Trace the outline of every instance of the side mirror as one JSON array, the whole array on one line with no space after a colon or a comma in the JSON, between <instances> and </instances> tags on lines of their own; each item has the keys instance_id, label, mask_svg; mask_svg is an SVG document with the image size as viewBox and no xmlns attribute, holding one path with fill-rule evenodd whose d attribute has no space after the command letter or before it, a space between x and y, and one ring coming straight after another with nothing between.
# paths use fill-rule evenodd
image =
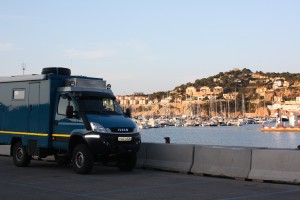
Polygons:
<instances>
[{"instance_id":1,"label":"side mirror","mask_svg":"<svg viewBox=\"0 0 300 200\"><path fill-rule=\"evenodd\" d=\"M125 115L131 118L131 109L129 108L127 108L125 112Z\"/></svg>"},{"instance_id":2,"label":"side mirror","mask_svg":"<svg viewBox=\"0 0 300 200\"><path fill-rule=\"evenodd\" d=\"M73 116L74 110L73 106L67 106L66 109L66 114L67 118L72 118Z\"/></svg>"}]
</instances>

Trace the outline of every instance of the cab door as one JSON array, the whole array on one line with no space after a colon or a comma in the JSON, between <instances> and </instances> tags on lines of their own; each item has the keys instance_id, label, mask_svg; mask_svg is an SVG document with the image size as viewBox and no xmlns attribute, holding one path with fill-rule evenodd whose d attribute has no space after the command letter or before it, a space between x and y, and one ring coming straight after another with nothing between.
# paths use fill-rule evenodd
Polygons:
<instances>
[{"instance_id":1,"label":"cab door","mask_svg":"<svg viewBox=\"0 0 300 200\"><path fill-rule=\"evenodd\" d=\"M73 101L71 97L67 94L61 94L58 98L57 108L56 110L54 124L53 131L52 135L53 147L57 149L68 149L68 145L70 137L70 134L77 129L81 129L85 127L82 121L79 117L77 110Z\"/></svg>"}]
</instances>

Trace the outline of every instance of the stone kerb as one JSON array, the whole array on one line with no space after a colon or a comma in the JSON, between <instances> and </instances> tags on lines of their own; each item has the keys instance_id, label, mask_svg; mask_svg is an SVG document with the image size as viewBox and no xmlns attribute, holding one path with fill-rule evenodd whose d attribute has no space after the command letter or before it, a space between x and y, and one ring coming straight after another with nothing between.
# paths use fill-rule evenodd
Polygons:
<instances>
[{"instance_id":1,"label":"stone kerb","mask_svg":"<svg viewBox=\"0 0 300 200\"><path fill-rule=\"evenodd\" d=\"M148 143L147 146L147 158L144 164L144 167L149 168L165 170L172 171L181 172L185 173L190 172L192 165L193 161L194 145L182 144L162 144Z\"/></svg>"},{"instance_id":2,"label":"stone kerb","mask_svg":"<svg viewBox=\"0 0 300 200\"><path fill-rule=\"evenodd\" d=\"M197 174L206 174L220 176L224 176L236 178L247 178L250 171L251 161L251 149L247 148L231 147L209 146L205 146L195 145L194 163L191 172Z\"/></svg>"},{"instance_id":3,"label":"stone kerb","mask_svg":"<svg viewBox=\"0 0 300 200\"><path fill-rule=\"evenodd\" d=\"M266 149L253 149L252 155L252 159L251 170L249 174L249 179L263 180L276 181L296 183L300 183L300 150Z\"/></svg>"}]
</instances>

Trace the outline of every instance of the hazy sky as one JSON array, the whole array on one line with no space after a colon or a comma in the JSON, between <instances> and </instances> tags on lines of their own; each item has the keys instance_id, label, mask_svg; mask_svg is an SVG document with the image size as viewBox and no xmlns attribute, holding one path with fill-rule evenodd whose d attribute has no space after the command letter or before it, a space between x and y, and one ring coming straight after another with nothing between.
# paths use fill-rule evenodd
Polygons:
<instances>
[{"instance_id":1,"label":"hazy sky","mask_svg":"<svg viewBox=\"0 0 300 200\"><path fill-rule=\"evenodd\" d=\"M43 0L0 0L0 62L1 76L22 74L22 63L26 64L26 74L35 74L40 73L43 67L69 67L74 75L94 76L103 78L112 85L113 92L118 95L131 94L135 92L143 92L147 94L152 92L172 90L177 86L236 68L248 68L253 71L300 73L300 0L162 0Z\"/></svg>"}]
</instances>

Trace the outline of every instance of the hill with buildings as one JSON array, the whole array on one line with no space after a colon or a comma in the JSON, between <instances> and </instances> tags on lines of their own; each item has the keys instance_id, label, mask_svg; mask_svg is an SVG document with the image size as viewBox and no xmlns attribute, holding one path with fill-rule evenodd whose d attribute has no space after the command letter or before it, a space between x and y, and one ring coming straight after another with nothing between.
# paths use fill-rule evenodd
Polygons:
<instances>
[{"instance_id":1,"label":"hill with buildings","mask_svg":"<svg viewBox=\"0 0 300 200\"><path fill-rule=\"evenodd\" d=\"M206 78L198 79L193 83L190 82L176 87L172 91L160 92L156 92L152 94L146 95L142 93L138 93L127 96L118 96L121 106L126 107L132 107L134 115L201 115L205 116L214 115L221 115L234 116L243 115L247 113L264 116L274 113L272 109L271 105L282 105L291 104L296 105L300 104L300 74L291 73L287 72L283 73L265 73L260 71L254 72L245 68L241 70L237 68L227 72L220 72L219 74ZM295 111L285 109L286 112ZM294 110L299 109L294 106Z\"/></svg>"}]
</instances>

